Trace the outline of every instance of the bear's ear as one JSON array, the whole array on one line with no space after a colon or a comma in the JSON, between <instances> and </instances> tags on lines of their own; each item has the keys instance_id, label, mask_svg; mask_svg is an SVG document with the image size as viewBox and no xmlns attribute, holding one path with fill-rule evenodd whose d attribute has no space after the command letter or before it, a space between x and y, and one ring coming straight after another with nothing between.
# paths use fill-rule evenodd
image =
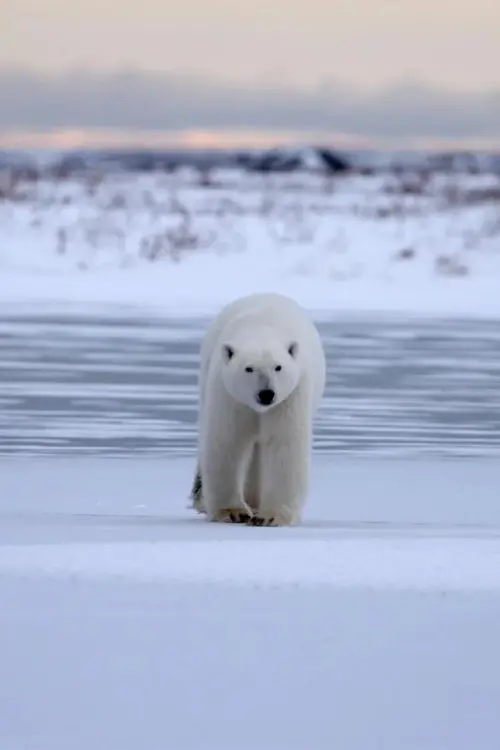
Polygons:
<instances>
[{"instance_id":1,"label":"bear's ear","mask_svg":"<svg viewBox=\"0 0 500 750\"><path fill-rule=\"evenodd\" d=\"M227 361L231 360L234 355L234 349L229 345L224 345L223 348L223 352L225 357Z\"/></svg>"},{"instance_id":2,"label":"bear's ear","mask_svg":"<svg viewBox=\"0 0 500 750\"><path fill-rule=\"evenodd\" d=\"M296 357L298 349L298 344L297 342L293 342L289 344L288 348L288 352L291 357L294 358Z\"/></svg>"}]
</instances>

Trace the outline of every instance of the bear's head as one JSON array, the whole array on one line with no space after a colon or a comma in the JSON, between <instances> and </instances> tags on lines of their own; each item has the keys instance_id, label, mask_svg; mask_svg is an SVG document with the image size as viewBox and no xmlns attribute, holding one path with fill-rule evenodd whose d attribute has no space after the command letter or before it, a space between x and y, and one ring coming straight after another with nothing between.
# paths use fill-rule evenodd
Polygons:
<instances>
[{"instance_id":1,"label":"bear's head","mask_svg":"<svg viewBox=\"0 0 500 750\"><path fill-rule=\"evenodd\" d=\"M259 413L263 413L287 399L297 386L300 380L299 349L297 342L293 341L281 342L272 341L260 346L254 342L243 345L239 343L223 343L221 352L222 364L222 379L227 392L238 402L249 407Z\"/></svg>"}]
</instances>

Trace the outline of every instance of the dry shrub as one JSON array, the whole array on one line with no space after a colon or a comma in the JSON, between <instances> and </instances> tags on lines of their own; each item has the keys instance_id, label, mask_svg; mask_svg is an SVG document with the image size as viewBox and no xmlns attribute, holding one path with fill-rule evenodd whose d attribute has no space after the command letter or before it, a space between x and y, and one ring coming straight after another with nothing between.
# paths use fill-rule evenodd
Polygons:
<instances>
[{"instance_id":1,"label":"dry shrub","mask_svg":"<svg viewBox=\"0 0 500 750\"><path fill-rule=\"evenodd\" d=\"M446 186L443 191L443 197L447 206L451 206L461 208L478 206L492 204L500 204L500 185L493 185L482 187L467 187L456 184Z\"/></svg>"},{"instance_id":2,"label":"dry shrub","mask_svg":"<svg viewBox=\"0 0 500 750\"><path fill-rule=\"evenodd\" d=\"M117 193L111 197L105 208L111 210L124 210L127 206L127 199L125 193Z\"/></svg>"},{"instance_id":3,"label":"dry shrub","mask_svg":"<svg viewBox=\"0 0 500 750\"><path fill-rule=\"evenodd\" d=\"M411 210L403 204L399 203L392 203L391 205L375 207L376 208L364 210L361 215L363 215L379 219L402 218L411 213L415 213L416 209Z\"/></svg>"},{"instance_id":4,"label":"dry shrub","mask_svg":"<svg viewBox=\"0 0 500 750\"><path fill-rule=\"evenodd\" d=\"M383 190L386 194L391 195L422 196L427 195L430 177L428 173L423 172L416 174L403 174L397 179L392 180L384 186Z\"/></svg>"},{"instance_id":5,"label":"dry shrub","mask_svg":"<svg viewBox=\"0 0 500 750\"><path fill-rule=\"evenodd\" d=\"M198 168L198 179L197 183L199 187L206 188L210 188L215 187L215 183L213 179L212 170L209 168Z\"/></svg>"},{"instance_id":6,"label":"dry shrub","mask_svg":"<svg viewBox=\"0 0 500 750\"><path fill-rule=\"evenodd\" d=\"M406 261L414 259L416 256L416 251L411 247L407 247L400 250L396 253L395 258L398 261Z\"/></svg>"},{"instance_id":7,"label":"dry shrub","mask_svg":"<svg viewBox=\"0 0 500 750\"><path fill-rule=\"evenodd\" d=\"M241 216L245 214L245 208L235 200L231 198L224 198L219 200L215 209L214 212L215 215L221 218L228 216Z\"/></svg>"},{"instance_id":8,"label":"dry shrub","mask_svg":"<svg viewBox=\"0 0 500 750\"><path fill-rule=\"evenodd\" d=\"M60 255L64 255L67 253L68 241L68 233L67 229L63 228L59 228L57 232L56 254Z\"/></svg>"},{"instance_id":9,"label":"dry shrub","mask_svg":"<svg viewBox=\"0 0 500 750\"><path fill-rule=\"evenodd\" d=\"M102 184L105 176L104 173L96 170L88 172L85 178L86 190L88 197L94 197Z\"/></svg>"},{"instance_id":10,"label":"dry shrub","mask_svg":"<svg viewBox=\"0 0 500 750\"><path fill-rule=\"evenodd\" d=\"M435 260L435 270L439 275L451 277L466 277L469 273L469 269L457 253L452 254L440 254Z\"/></svg>"},{"instance_id":11,"label":"dry shrub","mask_svg":"<svg viewBox=\"0 0 500 750\"><path fill-rule=\"evenodd\" d=\"M500 204L500 185L498 186L493 186L482 188L469 189L463 193L463 204L468 205L476 205L497 203Z\"/></svg>"},{"instance_id":12,"label":"dry shrub","mask_svg":"<svg viewBox=\"0 0 500 750\"><path fill-rule=\"evenodd\" d=\"M209 247L215 242L215 236L212 232L204 235L197 231L193 226L192 215L186 211L177 226L161 230L145 238L141 242L140 255L150 261L155 261L166 257L176 262L180 262L186 254Z\"/></svg>"},{"instance_id":13,"label":"dry shrub","mask_svg":"<svg viewBox=\"0 0 500 750\"><path fill-rule=\"evenodd\" d=\"M11 169L6 169L3 174L0 174L0 201L17 203L20 202L27 202L30 198L30 194L26 187L26 181L24 178L24 171L20 171Z\"/></svg>"},{"instance_id":14,"label":"dry shrub","mask_svg":"<svg viewBox=\"0 0 500 750\"><path fill-rule=\"evenodd\" d=\"M282 243L288 243L309 244L313 242L315 235L315 230L311 220L312 218L304 205L298 203L294 203L283 206L280 212L275 215L276 223L272 222L269 223L269 231L276 240Z\"/></svg>"}]
</instances>

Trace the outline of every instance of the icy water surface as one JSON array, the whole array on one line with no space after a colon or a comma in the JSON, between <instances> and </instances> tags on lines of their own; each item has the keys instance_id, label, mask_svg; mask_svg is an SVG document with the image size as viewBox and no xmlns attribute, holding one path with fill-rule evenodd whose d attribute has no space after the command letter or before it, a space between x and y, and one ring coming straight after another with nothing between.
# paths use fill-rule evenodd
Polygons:
<instances>
[{"instance_id":1,"label":"icy water surface","mask_svg":"<svg viewBox=\"0 0 500 750\"><path fill-rule=\"evenodd\" d=\"M0 454L98 453L111 455L193 453L196 442L198 349L206 320L182 320L19 315L0 318ZM500 452L500 328L497 322L351 320L341 319L319 324L328 356L328 384L323 406L315 422L315 450L325 452L410 454L483 455Z\"/></svg>"}]
</instances>

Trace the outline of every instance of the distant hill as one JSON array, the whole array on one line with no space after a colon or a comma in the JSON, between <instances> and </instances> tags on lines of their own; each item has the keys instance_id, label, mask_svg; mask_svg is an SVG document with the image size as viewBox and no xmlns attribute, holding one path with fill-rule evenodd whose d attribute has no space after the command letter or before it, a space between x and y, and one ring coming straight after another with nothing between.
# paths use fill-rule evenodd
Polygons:
<instances>
[{"instance_id":1,"label":"distant hill","mask_svg":"<svg viewBox=\"0 0 500 750\"><path fill-rule=\"evenodd\" d=\"M55 151L34 151L6 150L0 151L0 169L12 168L37 171L47 169L62 175L95 168L105 171L148 172L156 171L171 172L182 167L190 167L202 170L223 167L238 167L249 171L267 173L301 171L322 171L326 173L335 173L356 170L382 171L399 169L485 172L500 172L500 153L470 152L438 152L349 150L334 149L318 146L291 148L222 150L174 149L114 149Z\"/></svg>"}]
</instances>

